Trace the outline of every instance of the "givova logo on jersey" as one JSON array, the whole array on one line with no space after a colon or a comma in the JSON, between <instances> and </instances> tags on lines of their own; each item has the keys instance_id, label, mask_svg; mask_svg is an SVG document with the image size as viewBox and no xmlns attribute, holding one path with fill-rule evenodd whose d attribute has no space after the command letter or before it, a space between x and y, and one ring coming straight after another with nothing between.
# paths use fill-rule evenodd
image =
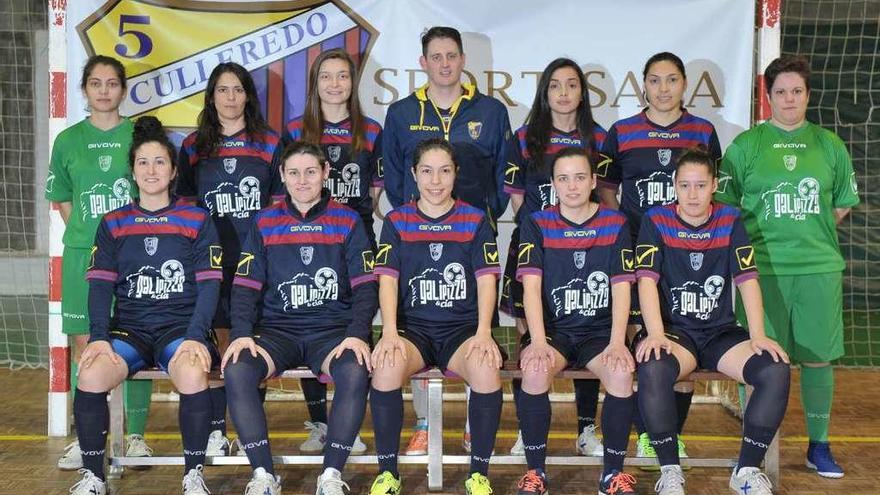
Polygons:
<instances>
[{"instance_id":1,"label":"givova logo on jersey","mask_svg":"<svg viewBox=\"0 0 880 495\"><path fill-rule=\"evenodd\" d=\"M671 311L682 316L692 317L701 320L709 320L712 314L719 305L719 300L725 285L725 279L718 275L712 275L706 279L703 284L693 281L686 282L683 286L671 288L673 302Z\"/></svg>"},{"instance_id":2,"label":"givova logo on jersey","mask_svg":"<svg viewBox=\"0 0 880 495\"><path fill-rule=\"evenodd\" d=\"M246 176L240 180L237 186L232 182L223 182L215 189L206 193L204 197L205 203L211 214L219 217L230 216L241 219L250 218L251 213L261 210L261 201L260 181L256 177Z\"/></svg>"},{"instance_id":3,"label":"givova logo on jersey","mask_svg":"<svg viewBox=\"0 0 880 495\"><path fill-rule=\"evenodd\" d=\"M128 296L136 299L167 300L172 294L184 292L185 272L183 264L175 259L169 259L163 263L159 269L149 265L142 266L136 273L127 276L126 279L129 284ZM145 248L149 254L151 250L154 254L158 243L145 242Z\"/></svg>"},{"instance_id":4,"label":"givova logo on jersey","mask_svg":"<svg viewBox=\"0 0 880 495\"><path fill-rule=\"evenodd\" d=\"M453 262L446 265L442 271L432 268L426 269L419 275L408 280L411 296L410 306L414 307L418 305L432 305L443 308L452 308L455 301L467 300L467 279L464 267L459 263Z\"/></svg>"},{"instance_id":5,"label":"givova logo on jersey","mask_svg":"<svg viewBox=\"0 0 880 495\"><path fill-rule=\"evenodd\" d=\"M820 184L815 178L805 177L796 185L789 182L783 182L773 189L762 194L762 199L764 203L764 219L775 218L789 218L793 220L803 221L810 215L820 215Z\"/></svg>"},{"instance_id":6,"label":"givova logo on jersey","mask_svg":"<svg viewBox=\"0 0 880 495\"><path fill-rule=\"evenodd\" d=\"M610 280L607 274L601 271L592 271L585 280L581 278L574 278L567 285L554 289L551 293L555 312L555 316L568 315L575 313L590 317L595 316L598 310L607 309L609 305Z\"/></svg>"},{"instance_id":7,"label":"givova logo on jersey","mask_svg":"<svg viewBox=\"0 0 880 495\"><path fill-rule=\"evenodd\" d=\"M341 170L331 169L328 179L324 183L325 187L330 191L331 197L343 204L347 204L350 198L357 198L361 197L361 187L360 166L356 163L348 163Z\"/></svg>"},{"instance_id":8,"label":"givova logo on jersey","mask_svg":"<svg viewBox=\"0 0 880 495\"><path fill-rule=\"evenodd\" d=\"M123 177L117 179L111 187L103 183L98 183L80 194L80 208L83 221L88 218L95 219L101 218L104 215L131 202L131 184L128 179Z\"/></svg>"},{"instance_id":9,"label":"givova logo on jersey","mask_svg":"<svg viewBox=\"0 0 880 495\"><path fill-rule=\"evenodd\" d=\"M300 273L296 275L289 281L279 284L276 289L284 304L283 311L288 312L302 308L310 308L324 305L328 301L334 301L338 299L339 284L338 273L331 267L322 267L316 271L314 277L306 273Z\"/></svg>"},{"instance_id":10,"label":"givova logo on jersey","mask_svg":"<svg viewBox=\"0 0 880 495\"><path fill-rule=\"evenodd\" d=\"M668 173L661 171L656 171L646 178L636 181L635 185L639 196L639 206L643 208L660 205L670 204L676 200L676 195L674 185L674 173Z\"/></svg>"}]
</instances>

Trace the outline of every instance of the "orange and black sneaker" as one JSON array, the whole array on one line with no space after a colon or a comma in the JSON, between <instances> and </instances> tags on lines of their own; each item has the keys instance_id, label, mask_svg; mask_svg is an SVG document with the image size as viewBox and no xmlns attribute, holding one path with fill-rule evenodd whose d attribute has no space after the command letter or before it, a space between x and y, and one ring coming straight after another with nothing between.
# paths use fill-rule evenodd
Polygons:
<instances>
[{"instance_id":1,"label":"orange and black sneaker","mask_svg":"<svg viewBox=\"0 0 880 495\"><path fill-rule=\"evenodd\" d=\"M531 469L520 479L517 485L519 489L516 495L544 495L548 493L546 476L542 470Z\"/></svg>"},{"instance_id":2,"label":"orange and black sneaker","mask_svg":"<svg viewBox=\"0 0 880 495\"><path fill-rule=\"evenodd\" d=\"M634 486L638 483L632 475L614 470L599 481L599 493L603 495L634 495L636 492Z\"/></svg>"}]
</instances>

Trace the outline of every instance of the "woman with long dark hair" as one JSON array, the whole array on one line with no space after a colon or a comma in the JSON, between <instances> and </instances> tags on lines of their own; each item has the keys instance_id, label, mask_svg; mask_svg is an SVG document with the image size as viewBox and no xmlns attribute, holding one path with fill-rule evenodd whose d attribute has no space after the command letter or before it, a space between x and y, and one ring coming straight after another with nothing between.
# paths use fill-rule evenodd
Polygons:
<instances>
[{"instance_id":1,"label":"woman with long dark hair","mask_svg":"<svg viewBox=\"0 0 880 495\"><path fill-rule=\"evenodd\" d=\"M273 197L279 198L283 196L276 155L280 151L279 136L268 127L261 113L255 84L249 73L241 65L229 62L220 64L211 72L205 92L204 107L199 116L197 130L185 138L181 147L179 163L180 171L177 191L180 196L208 210L218 232L223 250L223 282L221 286L220 298L213 321L213 328L222 353L228 341L228 330L231 326L229 313L231 286L242 244L250 228L256 213L270 203ZM229 450L226 435L226 394L222 382L212 383L211 391L213 428L208 445L208 455L222 455Z\"/></svg>"}]
</instances>

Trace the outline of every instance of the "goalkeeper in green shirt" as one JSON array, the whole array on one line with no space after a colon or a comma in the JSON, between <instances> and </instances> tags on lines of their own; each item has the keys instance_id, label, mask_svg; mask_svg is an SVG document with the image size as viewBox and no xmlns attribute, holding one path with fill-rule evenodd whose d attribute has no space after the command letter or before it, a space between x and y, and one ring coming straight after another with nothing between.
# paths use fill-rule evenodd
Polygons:
<instances>
[{"instance_id":1,"label":"goalkeeper in green shirt","mask_svg":"<svg viewBox=\"0 0 880 495\"><path fill-rule=\"evenodd\" d=\"M89 58L84 67L80 86L88 103L89 117L62 131L53 144L45 197L56 204L66 225L63 240L64 248L62 260L62 332L75 338L71 357L71 396L76 388L77 364L89 337L88 300L89 290L85 275L98 226L104 214L129 203L137 193L128 165L133 127L131 121L120 115L119 108L125 96L126 86L125 70L121 63L112 57L97 55ZM143 436L152 390L152 381L126 381L124 386L127 438L126 456L149 456L152 451L144 442ZM78 442L72 442L58 462L58 467L67 470L80 469L82 461Z\"/></svg>"},{"instance_id":2,"label":"goalkeeper in green shirt","mask_svg":"<svg viewBox=\"0 0 880 495\"><path fill-rule=\"evenodd\" d=\"M828 430L834 386L831 361L843 356L842 277L845 263L840 251L836 226L859 201L851 159L845 145L837 135L805 120L809 97L810 63L803 57L786 55L771 62L764 72L772 114L770 120L740 134L727 149L722 162L716 200L740 207L747 231L752 241L764 300L766 333L782 346L794 362L801 363L801 396L810 441L805 464L823 477L841 478L845 472L832 456L828 442ZM738 300L737 314L741 323L745 324L744 312Z\"/></svg>"}]
</instances>

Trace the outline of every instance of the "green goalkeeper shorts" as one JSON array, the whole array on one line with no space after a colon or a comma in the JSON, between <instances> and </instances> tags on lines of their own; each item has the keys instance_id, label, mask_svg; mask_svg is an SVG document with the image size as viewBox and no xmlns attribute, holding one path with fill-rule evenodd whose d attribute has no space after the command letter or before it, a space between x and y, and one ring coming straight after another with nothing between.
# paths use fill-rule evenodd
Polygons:
<instances>
[{"instance_id":1,"label":"green goalkeeper shorts","mask_svg":"<svg viewBox=\"0 0 880 495\"><path fill-rule=\"evenodd\" d=\"M90 262L91 248L75 248L65 247L63 252L62 267L62 299L61 303L62 319L62 332L67 335L89 335L88 300L89 285L85 278L87 268Z\"/></svg>"}]
</instances>

